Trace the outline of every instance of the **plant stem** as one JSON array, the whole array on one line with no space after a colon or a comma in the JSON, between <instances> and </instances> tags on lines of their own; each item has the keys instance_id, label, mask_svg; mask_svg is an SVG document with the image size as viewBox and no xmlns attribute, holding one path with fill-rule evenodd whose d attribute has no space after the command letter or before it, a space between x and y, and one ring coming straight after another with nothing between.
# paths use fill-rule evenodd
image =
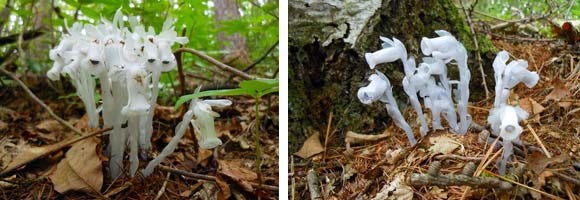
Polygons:
<instances>
[{"instance_id":1,"label":"plant stem","mask_svg":"<svg viewBox=\"0 0 580 200\"><path fill-rule=\"evenodd\" d=\"M260 138L259 134L260 124L259 107L260 103L260 97L255 97L255 112L256 116L255 123L256 130L255 134L256 152L256 164L255 162L256 167L256 171L258 178L258 200L260 197L259 193L262 187L261 165L262 150L261 149Z\"/></svg>"}]
</instances>

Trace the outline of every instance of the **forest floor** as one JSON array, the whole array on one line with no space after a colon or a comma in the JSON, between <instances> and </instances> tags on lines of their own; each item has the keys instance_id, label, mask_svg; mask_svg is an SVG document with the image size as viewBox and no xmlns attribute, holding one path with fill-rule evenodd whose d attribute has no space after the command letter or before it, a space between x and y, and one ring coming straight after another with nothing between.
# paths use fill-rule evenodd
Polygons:
<instances>
[{"instance_id":1,"label":"forest floor","mask_svg":"<svg viewBox=\"0 0 580 200\"><path fill-rule=\"evenodd\" d=\"M493 42L499 50L508 50L513 59L526 59L529 63L529 69L540 74L540 82L530 90L521 84L513 89L509 98L510 104L518 104L529 112L530 116L526 122L520 123L524 130L521 136L523 146L514 146L515 155L508 164L508 171L506 176L499 176L495 160L501 156L502 148L493 148L493 139L484 142L489 132L486 128L488 112L493 106L493 88L489 88L491 95L482 101L470 103L469 112L475 122L466 135L456 135L446 131L431 132L414 146L410 146L404 132L393 124L381 134L371 136L348 132L345 141L346 147L325 147L325 142L332 127L310 137L299 152L290 156L289 199L301 199L316 197L327 199L526 199L580 199L580 110L580 101L578 97L580 90L580 55L576 47L569 45L565 46L559 40L538 40L524 41L517 39L493 38ZM477 173L486 179L475 179L470 176L461 176L464 167L469 165L467 174ZM415 114L410 107L402 113ZM479 72L472 71L472 76L481 76ZM420 138L416 126L415 137ZM417 181L420 175L425 182ZM406 116L408 120L416 116ZM310 157L305 160L298 157ZM332 116L328 121L332 122Z\"/></svg>"},{"instance_id":2,"label":"forest floor","mask_svg":"<svg viewBox=\"0 0 580 200\"><path fill-rule=\"evenodd\" d=\"M38 156L48 151L52 144L60 145L64 140L79 137L54 120L39 104L28 97L18 85L2 82L0 93L0 165L3 169L15 160L36 159L0 180L0 199L7 199L153 199L215 199L230 196L236 199L257 199L258 195L265 199L278 199L278 136L278 95L265 96L259 111L262 123L260 138L262 144L263 158L261 173L263 189L259 190L255 165L256 156L254 135L255 101L251 98L238 97L230 98L233 102L232 106L216 110L220 115L216 120L216 131L224 144L212 151L198 148L195 136L189 128L174 153L167 157L151 176L145 177L139 174L135 176L109 180L108 167L108 158L102 154L107 145L108 135L102 135L84 140L70 146L62 146L45 156ZM75 96L61 99L55 89L48 86L46 77L24 74L19 76L33 92L49 106L59 116L86 133L96 131L87 129L87 121L81 101ZM174 134L174 127L180 122L186 106L176 112L171 106L157 106L154 119L153 149L150 157L156 156L167 144ZM90 148L92 156L82 158L80 163L73 164L72 158L79 149ZM55 187L64 188L77 191L60 194ZM55 172L62 165L67 165L64 173ZM97 163L91 169L88 174L86 170L88 163ZM142 170L148 162L141 160L140 165ZM127 157L124 166L129 166Z\"/></svg>"}]
</instances>

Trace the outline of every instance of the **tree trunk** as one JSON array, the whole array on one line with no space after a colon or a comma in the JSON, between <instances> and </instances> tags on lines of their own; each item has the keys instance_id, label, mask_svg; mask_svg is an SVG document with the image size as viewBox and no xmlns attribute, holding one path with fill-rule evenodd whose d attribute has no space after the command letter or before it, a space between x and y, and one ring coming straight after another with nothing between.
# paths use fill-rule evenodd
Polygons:
<instances>
[{"instance_id":1,"label":"tree trunk","mask_svg":"<svg viewBox=\"0 0 580 200\"><path fill-rule=\"evenodd\" d=\"M382 48L378 36L394 37L402 41L405 45L409 54L414 56L419 63L423 56L420 52L420 38L425 37L436 37L435 30L443 29L453 34L469 51L469 65L471 70L470 101L481 99L485 96L481 87L482 77L476 63L473 41L468 26L451 0L374 0L370 1L342 0L327 1L315 0L297 0L289 2L289 108L290 152L295 152L309 134L310 130L321 131L325 129L330 112L335 113L331 130L337 130L332 141L341 146L346 131L353 131L366 134L382 132L390 122L384 105L376 103L371 106L361 104L356 95L359 88L368 84L367 78L375 71L370 70L364 58L364 53L377 51ZM409 106L408 98L403 91L401 82L404 75L402 62L377 65L377 69L389 77L400 108L404 114L413 112L405 112ZM490 66L496 50L485 36L478 34L479 48L484 61L483 66ZM458 80L458 71L456 66L448 65L451 79ZM418 132L418 127L413 119L406 117L410 125ZM486 74L492 74L492 67L485 67ZM486 76L487 83L492 82L493 76Z\"/></svg>"},{"instance_id":2,"label":"tree trunk","mask_svg":"<svg viewBox=\"0 0 580 200\"><path fill-rule=\"evenodd\" d=\"M222 56L222 60L224 63L238 67L241 66L245 66L251 63L248 52L248 48L246 44L246 38L238 33L234 33L228 36L227 37L225 32L218 32L218 40L220 43L220 50L228 52ZM240 15L239 8L235 0L214 0L215 12L216 25L218 29L221 27L221 22L240 19Z\"/></svg>"}]
</instances>

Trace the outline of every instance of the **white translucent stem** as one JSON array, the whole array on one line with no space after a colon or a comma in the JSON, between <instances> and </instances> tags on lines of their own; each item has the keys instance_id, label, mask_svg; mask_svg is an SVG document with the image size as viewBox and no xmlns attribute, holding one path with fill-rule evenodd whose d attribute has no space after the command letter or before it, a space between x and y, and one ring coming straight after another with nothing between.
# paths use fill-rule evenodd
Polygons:
<instances>
[{"instance_id":1,"label":"white translucent stem","mask_svg":"<svg viewBox=\"0 0 580 200\"><path fill-rule=\"evenodd\" d=\"M158 96L159 86L160 71L156 70L152 70L152 82L153 86L151 91L150 104L151 107L149 111L141 125L141 131L139 144L142 154L142 155L146 155L146 152L149 152L151 148L151 140L153 129L153 118L156 105L157 98Z\"/></svg>"},{"instance_id":2,"label":"white translucent stem","mask_svg":"<svg viewBox=\"0 0 580 200\"><path fill-rule=\"evenodd\" d=\"M467 109L469 98L469 89L470 75L470 71L468 68L466 59L462 60L458 60L460 75L460 80L459 87L460 97L458 105L458 111L460 118L460 122L459 127L458 134L466 134L470 124L470 121L468 115Z\"/></svg>"},{"instance_id":3,"label":"white translucent stem","mask_svg":"<svg viewBox=\"0 0 580 200\"><path fill-rule=\"evenodd\" d=\"M145 169L142 171L144 176L148 176L153 172L154 168L160 164L167 156L174 152L175 148L176 148L179 141L182 137L184 134L187 127L193 116L193 112L194 111L191 110L187 111L182 120L177 126L175 129L175 135L169 143L156 158L149 162Z\"/></svg>"},{"instance_id":4,"label":"white translucent stem","mask_svg":"<svg viewBox=\"0 0 580 200\"><path fill-rule=\"evenodd\" d=\"M503 150L501 158L498 159L499 163L499 168L498 172L501 176L505 175L506 171L506 167L508 159L509 159L513 152L513 146L512 141L505 141L504 139L503 144Z\"/></svg>"},{"instance_id":5,"label":"white translucent stem","mask_svg":"<svg viewBox=\"0 0 580 200\"><path fill-rule=\"evenodd\" d=\"M420 130L420 132L421 136L425 136L429 130L426 120L423 114L422 108L417 95L417 91L415 89L409 82L409 77L405 77L403 80L403 86L405 93L409 96L411 104L416 113L421 125Z\"/></svg>"},{"instance_id":6,"label":"white translucent stem","mask_svg":"<svg viewBox=\"0 0 580 200\"><path fill-rule=\"evenodd\" d=\"M130 161L130 176L133 178L139 166L138 150L139 124L139 116L132 116L134 117L130 117L128 122L129 128L129 137L130 155L129 153Z\"/></svg>"},{"instance_id":7,"label":"white translucent stem","mask_svg":"<svg viewBox=\"0 0 580 200\"><path fill-rule=\"evenodd\" d=\"M413 132L411 128L407 122L405 120L403 116L398 108L397 104L392 94L392 90L390 86L386 90L385 94L388 100L388 101L385 105L388 113L391 117L396 125L400 128L404 130L412 146L416 144L416 140L413 134Z\"/></svg>"}]
</instances>

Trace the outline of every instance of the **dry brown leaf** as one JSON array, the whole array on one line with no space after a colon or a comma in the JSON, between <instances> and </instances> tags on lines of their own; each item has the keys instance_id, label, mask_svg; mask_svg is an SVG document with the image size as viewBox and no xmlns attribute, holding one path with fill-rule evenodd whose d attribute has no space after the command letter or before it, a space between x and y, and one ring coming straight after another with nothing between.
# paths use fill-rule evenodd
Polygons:
<instances>
[{"instance_id":1,"label":"dry brown leaf","mask_svg":"<svg viewBox=\"0 0 580 200\"><path fill-rule=\"evenodd\" d=\"M552 92L545 97L544 102L546 102L550 100L558 101L563 98L568 97L569 93L569 86L562 82L560 78L556 78L556 79L552 81L552 85L553 89Z\"/></svg>"},{"instance_id":2,"label":"dry brown leaf","mask_svg":"<svg viewBox=\"0 0 580 200\"><path fill-rule=\"evenodd\" d=\"M250 183L258 178L257 174L253 171L244 167L243 161L239 160L218 160L219 170L218 168L218 173L222 174L230 178L236 182L245 190L249 192L253 192L253 188Z\"/></svg>"},{"instance_id":3,"label":"dry brown leaf","mask_svg":"<svg viewBox=\"0 0 580 200\"><path fill-rule=\"evenodd\" d=\"M34 127L38 130L45 133L58 132L62 132L64 129L63 125L61 125L58 121L50 119L51 120L45 120L40 123Z\"/></svg>"},{"instance_id":4,"label":"dry brown leaf","mask_svg":"<svg viewBox=\"0 0 580 200\"><path fill-rule=\"evenodd\" d=\"M319 139L319 133L317 132L309 137L304 143L301 149L297 152L294 155L298 156L302 158L306 159L312 156L320 153L324 151L324 149Z\"/></svg>"},{"instance_id":5,"label":"dry brown leaf","mask_svg":"<svg viewBox=\"0 0 580 200\"><path fill-rule=\"evenodd\" d=\"M434 154L440 154L438 153L444 154L448 154L452 152L461 145L460 143L456 141L445 135L440 135L442 136L438 136L429 138L430 143L433 144L428 150Z\"/></svg>"},{"instance_id":6,"label":"dry brown leaf","mask_svg":"<svg viewBox=\"0 0 580 200\"><path fill-rule=\"evenodd\" d=\"M222 175L218 174L216 177L216 181L217 185L220 189L220 190L217 194L217 199L220 200L224 200L229 199L230 195L231 197L231 192L230 188L228 184Z\"/></svg>"},{"instance_id":7,"label":"dry brown leaf","mask_svg":"<svg viewBox=\"0 0 580 200\"><path fill-rule=\"evenodd\" d=\"M53 183L56 191L60 193L65 193L69 191L80 191L96 193L100 193L103 182L102 163L97 152L97 146L100 140L95 137L89 138L74 144L66 153L66 157L59 162L56 169L49 177Z\"/></svg>"},{"instance_id":8,"label":"dry brown leaf","mask_svg":"<svg viewBox=\"0 0 580 200\"><path fill-rule=\"evenodd\" d=\"M531 115L540 113L544 111L545 109L542 105L538 103L534 100L533 99L528 97L529 98L520 99L519 104L521 108L525 110ZM529 120L531 121L539 121L540 117L539 115L537 115L533 118Z\"/></svg>"},{"instance_id":9,"label":"dry brown leaf","mask_svg":"<svg viewBox=\"0 0 580 200\"><path fill-rule=\"evenodd\" d=\"M547 166L551 164L558 164L570 159L570 157L566 154L562 154L551 158L547 158L542 152L534 151L530 156L528 166L534 173L538 175L542 173Z\"/></svg>"},{"instance_id":10,"label":"dry brown leaf","mask_svg":"<svg viewBox=\"0 0 580 200\"><path fill-rule=\"evenodd\" d=\"M213 151L208 149L206 149L198 148L197 160L198 164L200 164L205 167L206 165L207 167L207 159L211 157L213 155Z\"/></svg>"}]
</instances>

